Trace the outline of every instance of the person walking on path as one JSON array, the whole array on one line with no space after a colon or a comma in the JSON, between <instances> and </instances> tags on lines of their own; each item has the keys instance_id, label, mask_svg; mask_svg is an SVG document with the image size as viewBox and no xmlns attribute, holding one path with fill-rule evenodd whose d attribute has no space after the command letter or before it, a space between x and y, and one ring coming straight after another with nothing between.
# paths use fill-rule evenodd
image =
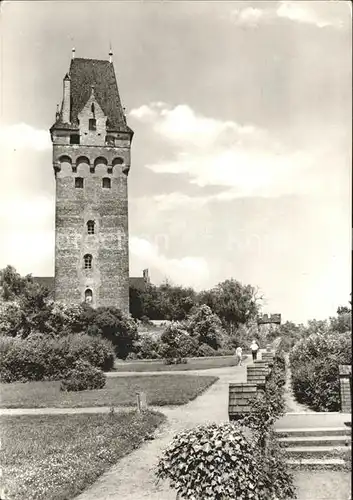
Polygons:
<instances>
[{"instance_id":1,"label":"person walking on path","mask_svg":"<svg viewBox=\"0 0 353 500\"><path fill-rule=\"evenodd\" d=\"M254 362L257 358L257 354L259 349L259 347L257 343L256 340L253 340L250 346L250 347L252 354L252 358Z\"/></svg>"},{"instance_id":2,"label":"person walking on path","mask_svg":"<svg viewBox=\"0 0 353 500\"><path fill-rule=\"evenodd\" d=\"M242 349L239 345L236 349L235 354L236 358L238 361L237 365L242 366Z\"/></svg>"}]
</instances>

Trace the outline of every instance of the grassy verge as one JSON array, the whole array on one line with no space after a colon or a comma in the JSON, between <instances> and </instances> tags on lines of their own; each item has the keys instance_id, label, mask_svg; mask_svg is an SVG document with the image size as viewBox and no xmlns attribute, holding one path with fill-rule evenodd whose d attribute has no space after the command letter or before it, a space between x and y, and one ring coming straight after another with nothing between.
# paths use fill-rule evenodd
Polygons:
<instances>
[{"instance_id":1,"label":"grassy verge","mask_svg":"<svg viewBox=\"0 0 353 500\"><path fill-rule=\"evenodd\" d=\"M165 419L161 413L149 412L138 414L131 411L104 415L71 415L0 417L2 444L0 453L2 470L0 482L4 497L13 500L68 500L73 498L93 482L109 467L141 444L147 436L153 432Z\"/></svg>"},{"instance_id":2,"label":"grassy verge","mask_svg":"<svg viewBox=\"0 0 353 500\"><path fill-rule=\"evenodd\" d=\"M72 407L117 406L130 406L136 404L136 392L146 392L148 404L157 406L168 405L180 405L194 399L216 381L217 377L172 374L170 375L141 375L124 377L108 378L104 389L76 392L60 392L60 381L0 384L0 392L1 396L0 407L5 408L15 408Z\"/></svg>"},{"instance_id":3,"label":"grassy verge","mask_svg":"<svg viewBox=\"0 0 353 500\"><path fill-rule=\"evenodd\" d=\"M188 362L185 364L171 365L166 365L163 360L152 360L126 361L127 362L117 361L114 367L114 371L123 372L138 372L161 371L180 371L203 370L226 367L237 366L238 362L235 356L218 356L220 357L200 358L188 358ZM245 359L246 355L242 358Z\"/></svg>"}]
</instances>

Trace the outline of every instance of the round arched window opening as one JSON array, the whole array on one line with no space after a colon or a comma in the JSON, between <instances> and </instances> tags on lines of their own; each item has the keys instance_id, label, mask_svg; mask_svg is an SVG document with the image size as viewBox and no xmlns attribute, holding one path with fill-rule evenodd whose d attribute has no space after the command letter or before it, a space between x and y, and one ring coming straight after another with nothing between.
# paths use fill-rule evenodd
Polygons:
<instances>
[{"instance_id":1,"label":"round arched window opening","mask_svg":"<svg viewBox=\"0 0 353 500\"><path fill-rule=\"evenodd\" d=\"M88 254L87 253L84 257L84 268L87 269L91 269L92 267L92 255Z\"/></svg>"},{"instance_id":2,"label":"round arched window opening","mask_svg":"<svg viewBox=\"0 0 353 500\"><path fill-rule=\"evenodd\" d=\"M88 303L92 303L93 299L93 293L91 289L86 289L85 292L85 302Z\"/></svg>"}]
</instances>

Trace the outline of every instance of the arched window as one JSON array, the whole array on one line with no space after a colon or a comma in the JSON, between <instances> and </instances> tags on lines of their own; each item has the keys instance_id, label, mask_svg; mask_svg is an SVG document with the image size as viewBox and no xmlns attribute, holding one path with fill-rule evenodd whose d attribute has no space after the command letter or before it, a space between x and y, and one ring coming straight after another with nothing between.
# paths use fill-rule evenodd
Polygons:
<instances>
[{"instance_id":1,"label":"arched window","mask_svg":"<svg viewBox=\"0 0 353 500\"><path fill-rule=\"evenodd\" d=\"M112 166L114 167L116 165L122 165L124 163L124 159L122 157L119 157L115 158L112 162Z\"/></svg>"},{"instance_id":2,"label":"arched window","mask_svg":"<svg viewBox=\"0 0 353 500\"><path fill-rule=\"evenodd\" d=\"M72 165L72 161L70 157L66 155L61 155L63 156L59 157L59 162L62 163L67 163L71 165Z\"/></svg>"},{"instance_id":3,"label":"arched window","mask_svg":"<svg viewBox=\"0 0 353 500\"><path fill-rule=\"evenodd\" d=\"M94 234L95 232L95 222L93 220L89 220L88 222L87 220L87 233L90 234Z\"/></svg>"},{"instance_id":4,"label":"arched window","mask_svg":"<svg viewBox=\"0 0 353 500\"><path fill-rule=\"evenodd\" d=\"M103 178L102 181L102 187L105 188L111 188L111 179L109 178Z\"/></svg>"},{"instance_id":5,"label":"arched window","mask_svg":"<svg viewBox=\"0 0 353 500\"><path fill-rule=\"evenodd\" d=\"M92 255L88 254L87 253L84 257L84 268L87 269L91 269L92 267Z\"/></svg>"},{"instance_id":6,"label":"arched window","mask_svg":"<svg viewBox=\"0 0 353 500\"><path fill-rule=\"evenodd\" d=\"M93 299L93 293L91 289L86 289L85 292L85 302L87 303L91 303Z\"/></svg>"},{"instance_id":7,"label":"arched window","mask_svg":"<svg viewBox=\"0 0 353 500\"><path fill-rule=\"evenodd\" d=\"M91 111L94 115L95 111L95 106L93 102L91 105Z\"/></svg>"},{"instance_id":8,"label":"arched window","mask_svg":"<svg viewBox=\"0 0 353 500\"><path fill-rule=\"evenodd\" d=\"M90 165L90 160L85 156L81 156L76 159L76 165L79 166L81 164L86 164Z\"/></svg>"},{"instance_id":9,"label":"arched window","mask_svg":"<svg viewBox=\"0 0 353 500\"><path fill-rule=\"evenodd\" d=\"M97 157L94 161L94 166L97 167L99 165L105 165L106 167L107 163L108 163L106 158L101 156L99 157Z\"/></svg>"}]
</instances>

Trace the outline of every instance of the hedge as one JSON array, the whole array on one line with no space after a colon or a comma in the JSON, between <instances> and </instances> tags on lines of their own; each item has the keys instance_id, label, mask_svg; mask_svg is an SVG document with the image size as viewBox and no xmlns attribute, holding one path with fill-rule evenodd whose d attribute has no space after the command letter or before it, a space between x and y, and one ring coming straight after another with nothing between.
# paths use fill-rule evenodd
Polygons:
<instances>
[{"instance_id":1,"label":"hedge","mask_svg":"<svg viewBox=\"0 0 353 500\"><path fill-rule=\"evenodd\" d=\"M292 375L292 383L294 394L299 402L307 405L312 409L316 411L340 411L339 378L339 364L351 364L352 360L351 335L348 331L347 333L322 334L314 334L300 341L295 345L290 354L290 359Z\"/></svg>"},{"instance_id":2,"label":"hedge","mask_svg":"<svg viewBox=\"0 0 353 500\"><path fill-rule=\"evenodd\" d=\"M72 369L77 361L83 360L100 369L107 371L113 367L115 358L112 344L107 340L97 337L92 337L86 334L74 334L59 338L41 334L31 334L27 339L0 337L0 377L2 382L28 381L39 380L57 380L62 379L68 369Z\"/></svg>"},{"instance_id":3,"label":"hedge","mask_svg":"<svg viewBox=\"0 0 353 500\"><path fill-rule=\"evenodd\" d=\"M80 360L75 363L73 368L68 370L64 378L61 382L60 389L62 391L79 391L97 389L103 388L106 382L106 376L101 370L93 366L88 361Z\"/></svg>"}]
</instances>

